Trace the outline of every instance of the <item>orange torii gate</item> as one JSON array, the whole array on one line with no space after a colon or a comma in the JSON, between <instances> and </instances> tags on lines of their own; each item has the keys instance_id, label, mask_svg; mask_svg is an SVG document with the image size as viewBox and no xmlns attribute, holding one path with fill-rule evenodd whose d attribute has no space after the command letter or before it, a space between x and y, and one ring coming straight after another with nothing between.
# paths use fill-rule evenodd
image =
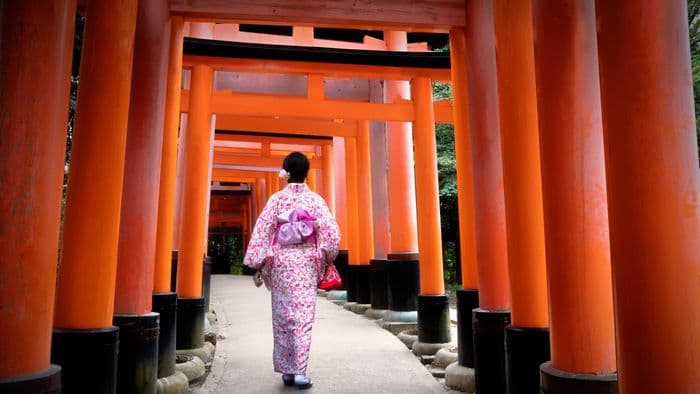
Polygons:
<instances>
[{"instance_id":1,"label":"orange torii gate","mask_svg":"<svg viewBox=\"0 0 700 394\"><path fill-rule=\"evenodd\" d=\"M202 345L202 269L212 152L212 113L234 131L237 124L280 125L278 132L308 134L286 121L309 122L317 136L328 123L339 125L332 150L335 163L346 163L335 181L348 180L345 192L336 193L338 214L357 225L347 230L353 262L363 266L357 216L357 202L368 119L388 121L390 256L405 263L386 267L420 267L421 340L444 320L444 288L440 280L432 123L454 116L460 201L465 293L460 309L460 333L465 331L478 285L479 297L472 342L466 336L460 345L462 373L475 375L478 392L528 391L567 392L699 392L697 334L700 329L700 290L697 284L700 254L700 175L695 136L685 0L668 0L661 8L655 3L530 0L466 2L461 0L334 2L330 8L315 0L309 2L186 0L104 2L80 1L86 20L65 215L61 228L60 196L71 54L76 0L6 1L0 11L0 49L0 85L0 283L0 347L7 355L0 363L0 391L94 391L155 391L155 377L174 373L174 349ZM182 54L185 20L193 37L213 39L218 34L243 34L215 28L211 22L297 24L293 45L325 45L313 37L313 26L385 30L385 42L366 41L373 50L407 51L406 31L451 32L451 69L249 59ZM215 90L214 73L220 70L307 75L307 97L286 97ZM177 294L167 287L173 231L171 227L179 117L181 108L188 110L187 128L181 132L184 237L180 237ZM351 77L389 80L382 103L324 99L319 80ZM451 80L455 91L454 106L430 103L430 80ZM174 336L175 301L183 330ZM182 67L191 69L184 92L180 79ZM250 180L269 189L276 177ZM410 128L392 122L412 122L416 142L414 154ZM274 102L287 107L272 112Z\"/></svg>"}]
</instances>

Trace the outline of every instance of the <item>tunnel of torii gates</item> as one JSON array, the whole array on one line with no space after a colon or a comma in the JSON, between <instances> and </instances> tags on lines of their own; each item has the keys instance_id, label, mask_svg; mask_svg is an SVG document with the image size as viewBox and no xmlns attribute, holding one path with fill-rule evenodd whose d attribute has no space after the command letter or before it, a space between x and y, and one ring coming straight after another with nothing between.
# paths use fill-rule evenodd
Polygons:
<instances>
[{"instance_id":1,"label":"tunnel of torii gates","mask_svg":"<svg viewBox=\"0 0 700 394\"><path fill-rule=\"evenodd\" d=\"M48 0L39 2L5 1L0 8L0 316L0 392L104 392L155 392L155 378L174 374L175 350L203 346L203 271L208 226L239 226L247 234L270 194L284 186L276 174L285 153L299 149L311 158L310 187L324 196L343 229L342 252L336 264L343 267L346 302L371 306L389 323L417 325L423 349L450 342L447 298L443 278L434 123L454 123L463 288L458 291L459 367L474 375L478 393L526 392L700 393L700 190L685 0L650 2L569 0L362 2L305 2L182 0L135 1ZM60 210L75 11L86 16L65 212ZM314 38L314 28L384 30L384 39L366 37L362 43ZM449 33L449 54L429 52L426 44L408 44L407 32ZM242 32L239 23L294 26L291 36ZM450 102L432 101L431 81L451 82L454 96ZM176 281L171 285L172 251L177 250Z\"/></svg>"}]
</instances>

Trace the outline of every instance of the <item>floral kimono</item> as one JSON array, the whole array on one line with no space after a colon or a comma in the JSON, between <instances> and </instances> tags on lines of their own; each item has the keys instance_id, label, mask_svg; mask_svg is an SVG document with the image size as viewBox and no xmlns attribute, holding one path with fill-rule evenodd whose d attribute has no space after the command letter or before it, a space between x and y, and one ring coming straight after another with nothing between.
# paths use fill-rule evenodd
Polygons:
<instances>
[{"instance_id":1,"label":"floral kimono","mask_svg":"<svg viewBox=\"0 0 700 394\"><path fill-rule=\"evenodd\" d=\"M317 285L322 278L327 264L333 262L338 252L340 234L338 226L323 199L302 183L290 183L281 191L271 196L256 223L244 260L245 265L261 271L265 285L271 292L274 345L273 359L275 372L287 374L305 374L311 340L311 331L315 313ZM300 228L304 236L290 241L287 231L291 229L290 225ZM314 228L311 237L303 231ZM296 212L304 213L297 218Z\"/></svg>"}]
</instances>

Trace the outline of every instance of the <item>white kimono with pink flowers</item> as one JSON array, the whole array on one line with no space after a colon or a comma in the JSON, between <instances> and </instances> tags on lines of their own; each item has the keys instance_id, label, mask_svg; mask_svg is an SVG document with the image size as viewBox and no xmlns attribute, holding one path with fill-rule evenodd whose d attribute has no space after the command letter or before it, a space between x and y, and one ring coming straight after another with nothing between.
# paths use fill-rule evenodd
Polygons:
<instances>
[{"instance_id":1,"label":"white kimono with pink flowers","mask_svg":"<svg viewBox=\"0 0 700 394\"><path fill-rule=\"evenodd\" d=\"M271 291L274 344L273 360L275 372L290 374L305 374L307 365L315 312L317 286L323 275L327 263L333 262L338 252L340 234L338 226L322 197L310 190L305 184L290 183L281 191L271 196L256 223L244 260L245 265L261 271L266 286ZM276 238L280 225L278 217L294 209L306 211L315 218L315 238L297 244L281 245Z\"/></svg>"}]
</instances>

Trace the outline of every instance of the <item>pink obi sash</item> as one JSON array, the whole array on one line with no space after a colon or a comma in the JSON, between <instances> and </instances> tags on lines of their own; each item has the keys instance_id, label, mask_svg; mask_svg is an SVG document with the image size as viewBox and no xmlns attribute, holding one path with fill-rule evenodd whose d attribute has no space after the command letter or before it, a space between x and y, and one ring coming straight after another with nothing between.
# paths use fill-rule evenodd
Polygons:
<instances>
[{"instance_id":1,"label":"pink obi sash","mask_svg":"<svg viewBox=\"0 0 700 394\"><path fill-rule=\"evenodd\" d=\"M300 209L292 209L277 216L277 221L278 225L275 240L279 245L290 245L299 244L307 242L315 242L316 238L315 225L316 218L309 214L306 210Z\"/></svg>"}]
</instances>

